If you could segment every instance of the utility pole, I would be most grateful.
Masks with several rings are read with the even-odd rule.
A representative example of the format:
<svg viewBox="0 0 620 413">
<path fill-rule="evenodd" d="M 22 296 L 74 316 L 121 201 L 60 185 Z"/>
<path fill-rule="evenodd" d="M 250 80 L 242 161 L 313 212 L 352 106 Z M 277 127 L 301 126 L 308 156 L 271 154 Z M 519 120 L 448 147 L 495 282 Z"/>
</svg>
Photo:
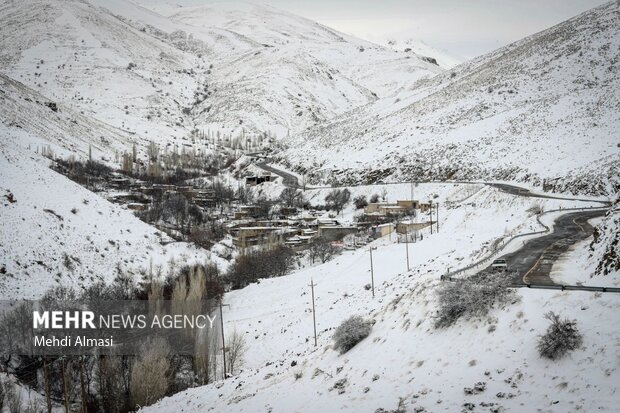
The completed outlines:
<svg viewBox="0 0 620 413">
<path fill-rule="evenodd" d="M 429 201 L 429 207 L 430 225 L 430 233 L 433 234 L 433 217 L 432 210 L 433 205 L 432 201 L 433 200 Z"/>
<path fill-rule="evenodd" d="M 372 251 L 377 249 L 377 247 L 370 247 L 369 251 L 370 253 L 371 274 L 371 283 L 372 295 L 373 299 L 375 297 L 374 284 L 374 273 L 373 264 Z"/>
<path fill-rule="evenodd" d="M 407 224 L 404 224 L 405 232 L 405 236 L 406 252 L 407 270 L 408 272 L 410 269 L 409 257 L 408 238 L 408 233 Z"/>
<path fill-rule="evenodd" d="M 310 287 L 311 285 L 312 305 L 313 322 L 314 332 L 314 343 L 315 347 L 317 346 L 317 342 L 316 323 L 315 302 L 314 290 L 314 286 L 316 285 L 311 277 L 311 282 Z"/>
<path fill-rule="evenodd" d="M 225 353 L 226 351 L 225 345 L 224 326 L 223 320 L 222 303 L 222 298 L 220 298 L 219 303 L 220 320 L 221 328 L 222 344 L 223 366 L 223 378 L 225 381 L 227 375 L 226 370 L 226 357 Z"/>
</svg>

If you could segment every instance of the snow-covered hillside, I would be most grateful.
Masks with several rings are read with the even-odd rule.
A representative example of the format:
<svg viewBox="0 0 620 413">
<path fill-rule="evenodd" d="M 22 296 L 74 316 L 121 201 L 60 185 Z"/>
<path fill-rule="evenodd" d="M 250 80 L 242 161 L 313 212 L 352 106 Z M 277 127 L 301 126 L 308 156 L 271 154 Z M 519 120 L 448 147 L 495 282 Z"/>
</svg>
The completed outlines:
<svg viewBox="0 0 620 413">
<path fill-rule="evenodd" d="M 408 54 L 412 52 L 427 59 L 433 59 L 441 67 L 445 69 L 451 69 L 465 61 L 465 58 L 453 56 L 445 52 L 435 49 L 424 42 L 416 39 L 409 39 L 398 41 L 393 39 L 386 41 L 386 45 L 395 50 L 403 51 Z"/>
<path fill-rule="evenodd" d="M 102 280 L 110 283 L 117 275 L 117 266 L 129 273 L 134 274 L 136 282 L 140 281 L 139 270 L 161 266 L 166 270 L 169 260 L 193 262 L 204 262 L 213 258 L 205 251 L 185 243 L 175 243 L 168 237 L 136 218 L 132 212 L 114 205 L 63 176 L 49 169 L 49 160 L 39 154 L 48 141 L 18 130 L 3 131 L 0 143 L 0 294 L 4 299 L 38 298 L 51 287 L 65 285 L 76 288 Z"/>
<path fill-rule="evenodd" d="M 460 411 L 473 402 L 475 411 L 579 411 L 614 408 L 620 375 L 620 365 L 616 356 L 620 332 L 614 319 L 620 296 L 591 293 L 519 290 L 516 302 L 504 308 L 492 310 L 488 317 L 459 323 L 449 328 L 435 330 L 436 294 L 440 276 L 451 266 L 465 266 L 481 253 L 479 248 L 512 233 L 527 232 L 537 225 L 529 209 L 531 200 L 501 193 L 491 187 L 470 191 L 466 185 L 457 186 L 429 184 L 415 188 L 422 199 L 435 195 L 456 203 L 440 217 L 440 232 L 431 235 L 426 228 L 423 241 L 410 244 L 411 271 L 406 271 L 405 246 L 387 236 L 369 245 L 378 248 L 373 252 L 376 298 L 364 286 L 370 283 L 368 247 L 345 252 L 333 261 L 280 278 L 265 280 L 225 296 L 225 331 L 243 332 L 247 344 L 244 371 L 229 380 L 185 391 L 165 399 L 144 410 L 150 412 L 185 411 L 284 412 L 355 411 L 395 411 L 401 402 L 405 411 Z M 547 327 L 542 314 L 551 310 L 577 320 L 585 339 L 584 347 L 565 360 L 554 362 L 541 360 L 536 351 L 536 339 Z M 356 313 L 374 320 L 371 335 L 343 356 L 331 348 L 331 337 L 341 321 Z M 313 347 L 310 281 L 315 283 L 318 347 Z M 389 186 L 389 198 L 398 200 L 410 193 L 408 185 Z M 545 209 L 578 205 L 571 201 L 546 200 L 541 202 Z M 484 382 L 483 389 L 467 396 L 463 388 L 474 388 L 478 382 Z M 358 193 L 372 193 L 376 187 L 357 188 Z"/>
<path fill-rule="evenodd" d="M 183 108 L 191 106 L 195 92 L 205 81 L 199 74 L 202 63 L 197 57 L 181 51 L 133 28 L 109 13 L 85 2 L 77 1 L 36 1 L 10 2 L 0 4 L 0 71 L 42 94 L 52 101 L 63 104 L 92 117 L 133 134 L 143 135 L 153 140 L 165 142 L 173 137 L 185 137 L 191 127 L 189 117 L 183 113 Z"/>
<path fill-rule="evenodd" d="M 620 151 L 617 132 L 620 127 L 620 94 L 620 71 L 617 63 L 620 52 L 620 4 L 611 2 L 549 29 L 470 62 L 458 66 L 451 71 L 417 83 L 410 92 L 383 99 L 334 119 L 290 140 L 290 149 L 281 156 L 292 165 L 302 165 L 309 173 L 321 178 L 347 182 L 380 178 L 455 179 L 499 179 L 525 181 L 538 185 L 546 178 L 551 189 L 585 193 L 610 193 L 618 190 Z"/>
<path fill-rule="evenodd" d="M 59 1 L 43 0 L 29 0 L 22 2 L 4 1 L 0 6 L 0 68 L 3 72 L 55 101 L 60 101 L 109 124 L 160 142 L 186 138 L 194 129 L 239 133 L 242 129 L 259 133 L 268 132 L 280 136 L 299 131 L 409 86 L 421 79 L 440 73 L 444 70 L 414 55 L 401 53 L 338 33 L 311 21 L 271 8 L 241 4 L 192 9 L 164 17 L 124 0 Z"/>
<path fill-rule="evenodd" d="M 88 155 L 89 148 L 94 159 L 102 159 L 111 162 L 113 154 L 129 151 L 134 143 L 145 145 L 147 141 L 138 136 L 132 135 L 81 113 L 77 111 L 68 105 L 52 100 L 19 82 L 0 73 L 0 136 L 4 144 L 8 145 L 10 141 L 8 137 L 16 131 L 22 131 L 41 139 L 28 143 L 35 145 L 32 149 L 48 147 L 56 154 L 64 156 L 71 154 L 84 158 Z"/>
</svg>

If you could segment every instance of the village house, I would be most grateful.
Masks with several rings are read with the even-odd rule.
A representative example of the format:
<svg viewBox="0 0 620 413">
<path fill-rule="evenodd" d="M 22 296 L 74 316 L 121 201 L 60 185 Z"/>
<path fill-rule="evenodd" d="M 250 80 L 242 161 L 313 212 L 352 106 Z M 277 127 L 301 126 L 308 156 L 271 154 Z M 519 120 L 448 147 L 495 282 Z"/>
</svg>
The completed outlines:
<svg viewBox="0 0 620 413">
<path fill-rule="evenodd" d="M 287 238 L 298 234 L 298 230 L 293 228 L 287 227 L 263 226 L 253 226 L 251 227 L 239 227 L 231 230 L 233 245 L 242 249 L 254 246 L 263 245 L 271 245 L 284 244 Z"/>
<path fill-rule="evenodd" d="M 407 221 L 398 222 L 396 225 L 396 232 L 400 234 L 411 234 L 422 229 L 430 226 L 430 221 L 422 222 L 415 222 L 411 220 L 405 220 Z"/>
<path fill-rule="evenodd" d="M 340 240 L 346 236 L 350 234 L 354 234 L 358 232 L 357 226 L 330 225 L 319 225 L 317 233 L 319 237 L 331 241 Z"/>
<path fill-rule="evenodd" d="M 422 203 L 416 200 L 399 200 L 395 203 L 380 202 L 374 203 L 370 203 L 364 208 L 364 213 L 368 221 L 378 221 L 382 217 L 386 217 L 402 215 L 409 211 L 416 211 L 425 212 L 430 209 L 430 203 Z"/>
<path fill-rule="evenodd" d="M 246 186 L 253 186 L 258 185 L 265 182 L 270 182 L 274 180 L 274 177 L 269 173 L 264 173 L 266 174 L 250 176 L 246 177 L 245 184 L 246 182 Z"/>
<path fill-rule="evenodd" d="M 313 239 L 317 237 L 318 232 L 313 230 L 307 229 L 302 229 L 300 234 L 289 238 L 286 240 L 285 245 L 292 248 L 297 250 L 307 248 L 311 243 Z"/>
<path fill-rule="evenodd" d="M 378 238 L 383 237 L 389 235 L 393 233 L 395 228 L 395 224 L 391 223 L 384 223 L 386 224 L 382 224 L 375 226 L 377 227 L 373 227 L 374 235 L 374 236 Z"/>
<path fill-rule="evenodd" d="M 239 205 L 234 213 L 234 219 L 242 219 L 251 217 L 255 215 L 255 214 L 258 210 L 258 206 L 252 205 Z"/>
</svg>

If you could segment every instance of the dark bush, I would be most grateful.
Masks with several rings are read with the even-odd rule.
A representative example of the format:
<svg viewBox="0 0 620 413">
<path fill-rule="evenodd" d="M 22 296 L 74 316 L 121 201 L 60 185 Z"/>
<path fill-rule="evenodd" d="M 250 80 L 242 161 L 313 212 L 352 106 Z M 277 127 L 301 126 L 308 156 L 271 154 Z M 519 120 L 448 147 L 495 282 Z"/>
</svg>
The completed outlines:
<svg viewBox="0 0 620 413">
<path fill-rule="evenodd" d="M 361 195 L 354 198 L 353 202 L 356 208 L 357 209 L 361 209 L 367 206 L 368 204 L 368 202 L 366 196 L 362 195 Z"/>
<path fill-rule="evenodd" d="M 537 346 L 540 356 L 554 360 L 564 357 L 567 353 L 580 347 L 582 343 L 583 339 L 577 328 L 576 321 L 567 319 L 561 320 L 559 316 L 553 312 L 549 312 L 545 316 L 551 323 L 545 334 L 540 336 L 538 342 Z"/>
<path fill-rule="evenodd" d="M 295 254 L 293 250 L 282 245 L 279 245 L 272 249 L 251 251 L 238 257 L 230 267 L 226 275 L 226 280 L 232 284 L 233 288 L 242 288 L 253 282 L 256 282 L 258 279 L 276 277 L 285 275 L 293 266 Z"/>
<path fill-rule="evenodd" d="M 358 316 L 353 316 L 342 322 L 342 323 L 336 330 L 333 336 L 334 343 L 334 349 L 339 351 L 342 354 L 348 351 L 370 334 L 372 324 L 370 321 L 364 320 L 361 316 L 357 315 Z"/>
</svg>

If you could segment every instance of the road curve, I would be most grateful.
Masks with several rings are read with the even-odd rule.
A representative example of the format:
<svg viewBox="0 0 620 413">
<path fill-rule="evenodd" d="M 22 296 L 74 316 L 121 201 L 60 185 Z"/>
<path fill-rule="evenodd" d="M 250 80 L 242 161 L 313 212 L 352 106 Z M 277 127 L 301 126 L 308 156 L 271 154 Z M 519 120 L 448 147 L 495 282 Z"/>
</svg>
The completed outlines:
<svg viewBox="0 0 620 413">
<path fill-rule="evenodd" d="M 287 172 L 277 169 L 273 167 L 268 164 L 268 159 L 254 164 L 258 167 L 264 170 L 279 176 L 283 178 L 283 186 L 299 189 L 301 188 L 297 177 Z"/>
<path fill-rule="evenodd" d="M 590 219 L 604 215 L 605 209 L 596 209 L 598 210 L 573 212 L 562 215 L 555 220 L 553 232 L 525 242 L 519 250 L 499 257 L 507 261 L 508 270 L 514 274 L 513 285 L 553 285 L 554 283 L 550 276 L 553 265 L 561 255 L 567 252 L 571 246 L 590 237 L 595 229 L 588 223 Z M 483 270 L 491 270 L 490 266 Z"/>
</svg>

